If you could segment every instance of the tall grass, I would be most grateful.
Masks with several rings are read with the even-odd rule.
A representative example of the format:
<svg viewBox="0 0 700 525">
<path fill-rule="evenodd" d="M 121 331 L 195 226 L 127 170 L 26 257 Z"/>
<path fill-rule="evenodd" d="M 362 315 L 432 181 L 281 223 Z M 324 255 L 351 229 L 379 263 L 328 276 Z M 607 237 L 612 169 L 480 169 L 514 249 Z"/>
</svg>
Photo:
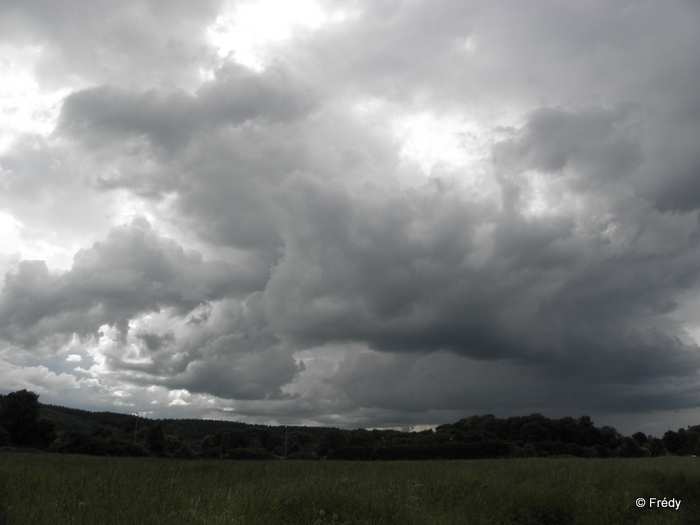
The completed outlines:
<svg viewBox="0 0 700 525">
<path fill-rule="evenodd" d="M 0 525 L 77 525 L 282 524 L 418 524 L 487 524 L 491 525 L 626 524 L 700 523 L 700 462 L 694 458 L 612 459 L 525 459 L 406 462 L 308 462 L 184 461 L 136 458 L 105 458 L 40 454 L 4 453 L 0 455 Z M 663 508 L 636 508 L 636 498 L 673 498 L 682 500 L 680 511 Z"/>
</svg>

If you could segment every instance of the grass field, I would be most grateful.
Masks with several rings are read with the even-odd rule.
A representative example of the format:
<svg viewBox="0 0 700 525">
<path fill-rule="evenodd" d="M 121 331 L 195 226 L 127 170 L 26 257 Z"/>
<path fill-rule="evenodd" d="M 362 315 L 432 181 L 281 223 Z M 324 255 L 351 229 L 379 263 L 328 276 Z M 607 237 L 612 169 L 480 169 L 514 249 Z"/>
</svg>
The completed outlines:
<svg viewBox="0 0 700 525">
<path fill-rule="evenodd" d="M 484 524 L 495 525 L 616 524 L 700 523 L 700 459 L 690 458 L 610 459 L 517 459 L 409 462 L 193 461 L 127 458 L 112 458 L 8 452 L 0 454 L 0 525 L 80 524 L 85 525 L 274 524 Z M 648 507 L 650 497 L 681 500 L 680 510 Z M 634 502 L 638 498 L 646 498 L 647 507 L 639 509 Z"/>
</svg>

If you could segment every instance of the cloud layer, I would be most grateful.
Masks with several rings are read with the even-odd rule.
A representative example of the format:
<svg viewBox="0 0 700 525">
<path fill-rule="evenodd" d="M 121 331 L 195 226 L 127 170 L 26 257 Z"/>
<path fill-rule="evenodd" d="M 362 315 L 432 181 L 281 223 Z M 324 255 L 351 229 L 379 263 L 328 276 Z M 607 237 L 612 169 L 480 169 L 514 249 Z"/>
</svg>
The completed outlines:
<svg viewBox="0 0 700 525">
<path fill-rule="evenodd" d="M 700 249 L 700 156 L 694 138 L 700 136 L 699 73 L 694 50 L 700 42 L 700 9 L 690 2 L 510 2 L 374 2 L 318 3 L 326 21 L 254 45 L 261 67 L 254 69 L 217 49 L 209 35 L 244 4 L 211 2 L 193 11 L 187 2 L 101 2 L 99 10 L 57 11 L 39 0 L 0 6 L 1 44 L 19 54 L 37 49 L 27 67 L 41 94 L 66 89 L 53 115 L 52 133 L 18 133 L 0 156 L 3 210 L 12 218 L 0 304 L 0 373 L 63 401 L 84 390 L 91 406 L 103 406 L 111 393 L 123 405 L 157 414 L 217 415 L 252 420 L 374 426 L 428 425 L 473 412 L 619 415 L 650 414 L 644 424 L 668 419 L 675 409 L 694 415 L 700 403 L 700 313 L 697 308 Z M 71 249 L 72 263 L 59 266 Z"/>
</svg>

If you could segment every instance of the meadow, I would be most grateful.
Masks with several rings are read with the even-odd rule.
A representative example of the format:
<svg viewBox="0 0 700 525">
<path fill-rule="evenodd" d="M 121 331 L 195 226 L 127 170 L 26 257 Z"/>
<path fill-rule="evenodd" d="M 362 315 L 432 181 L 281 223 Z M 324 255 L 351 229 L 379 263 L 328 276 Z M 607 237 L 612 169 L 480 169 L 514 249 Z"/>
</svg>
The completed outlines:
<svg viewBox="0 0 700 525">
<path fill-rule="evenodd" d="M 99 457 L 10 451 L 0 453 L 0 525 L 133 525 L 329 524 L 404 525 L 445 524 L 533 525 L 584 524 L 616 525 L 635 524 L 700 523 L 700 459 L 685 457 L 627 459 L 532 458 L 455 461 L 376 462 L 326 461 L 231 461 Z M 679 510 L 661 507 L 649 508 L 649 498 L 682 500 Z M 645 498 L 646 507 L 637 508 L 636 498 Z"/>
</svg>

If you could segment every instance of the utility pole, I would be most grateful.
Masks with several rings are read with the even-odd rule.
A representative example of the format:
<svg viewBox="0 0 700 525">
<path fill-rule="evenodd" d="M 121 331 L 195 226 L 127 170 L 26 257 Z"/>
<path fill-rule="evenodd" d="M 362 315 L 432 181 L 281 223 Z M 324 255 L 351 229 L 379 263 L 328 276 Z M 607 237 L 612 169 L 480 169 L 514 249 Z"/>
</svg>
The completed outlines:
<svg viewBox="0 0 700 525">
<path fill-rule="evenodd" d="M 288 432 L 287 425 L 285 425 L 285 449 L 284 456 L 286 460 L 287 454 L 288 434 Z"/>
</svg>

